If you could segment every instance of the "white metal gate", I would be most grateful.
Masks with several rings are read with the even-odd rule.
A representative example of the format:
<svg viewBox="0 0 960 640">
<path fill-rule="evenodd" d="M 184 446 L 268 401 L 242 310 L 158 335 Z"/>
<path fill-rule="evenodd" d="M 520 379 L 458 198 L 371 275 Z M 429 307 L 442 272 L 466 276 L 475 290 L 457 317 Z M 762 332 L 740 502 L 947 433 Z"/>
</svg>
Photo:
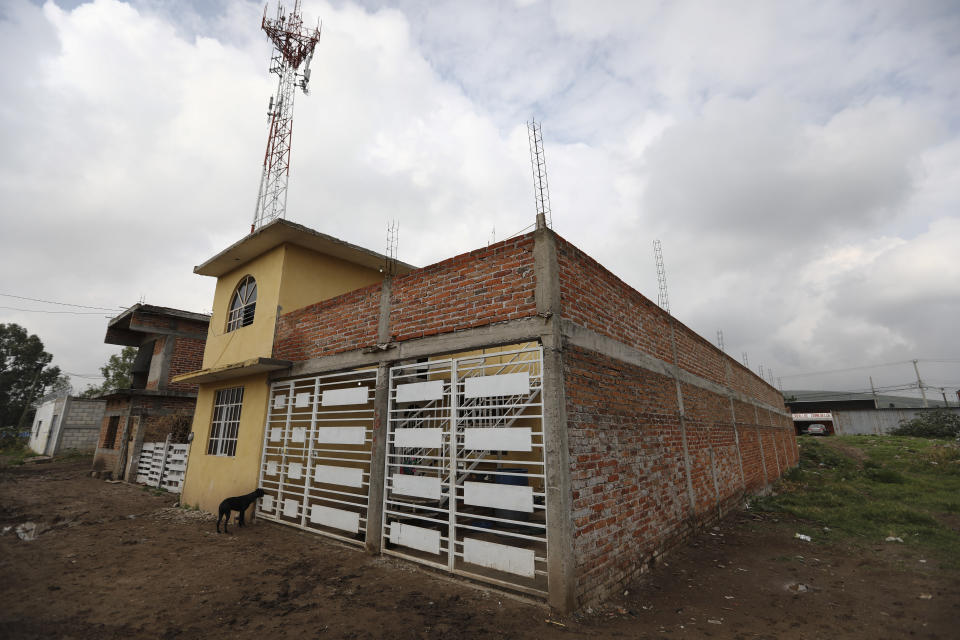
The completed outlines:
<svg viewBox="0 0 960 640">
<path fill-rule="evenodd" d="M 259 484 L 266 494 L 259 502 L 258 515 L 263 518 L 328 535 L 350 542 L 363 544 L 366 530 L 377 369 L 323 375 L 275 383 L 271 390 Z"/>
<path fill-rule="evenodd" d="M 390 368 L 388 434 L 386 446 L 383 537 L 383 551 L 464 575 L 539 595 L 547 595 L 546 503 L 542 406 L 542 350 L 538 347 L 451 359 L 434 360 Z"/>
</svg>

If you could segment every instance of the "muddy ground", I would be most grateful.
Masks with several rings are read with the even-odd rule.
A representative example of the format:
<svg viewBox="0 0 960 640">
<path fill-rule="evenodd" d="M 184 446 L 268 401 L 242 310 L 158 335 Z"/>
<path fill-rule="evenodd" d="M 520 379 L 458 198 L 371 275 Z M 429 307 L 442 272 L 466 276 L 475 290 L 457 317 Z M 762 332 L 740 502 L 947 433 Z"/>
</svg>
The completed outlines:
<svg viewBox="0 0 960 640">
<path fill-rule="evenodd" d="M 40 524 L 38 538 L 24 542 L 12 529 L 0 536 L 0 638 L 528 638 L 870 638 L 957 638 L 960 618 L 960 574 L 904 544 L 879 542 L 874 545 L 795 539 L 798 523 L 748 511 L 735 513 L 682 548 L 607 604 L 566 616 L 483 587 L 470 586 L 407 563 L 365 553 L 294 529 L 264 522 L 217 536 L 211 516 L 173 508 L 177 496 L 152 494 L 135 485 L 112 484 L 88 477 L 89 459 L 0 468 L 0 530 L 29 521 Z"/>
</svg>

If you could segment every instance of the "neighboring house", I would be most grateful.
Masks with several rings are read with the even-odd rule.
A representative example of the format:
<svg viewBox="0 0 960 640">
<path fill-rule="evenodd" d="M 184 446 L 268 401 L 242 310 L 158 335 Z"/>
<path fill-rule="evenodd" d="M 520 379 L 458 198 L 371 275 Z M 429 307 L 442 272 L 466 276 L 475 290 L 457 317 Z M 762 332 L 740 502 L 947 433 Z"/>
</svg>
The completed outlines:
<svg viewBox="0 0 960 640">
<path fill-rule="evenodd" d="M 53 393 L 43 397 L 36 411 L 28 446 L 33 451 L 39 454 L 52 456 L 68 451 L 93 452 L 97 445 L 101 422 L 105 408 L 105 401 L 71 396 L 65 393 Z"/>
<path fill-rule="evenodd" d="M 422 268 L 413 268 L 283 219 L 263 226 L 193 270 L 218 279 L 202 367 L 172 379 L 199 386 L 192 450 L 184 483 L 183 502 L 213 512 L 224 498 L 264 488 L 257 510 L 260 517 L 538 597 L 565 611 L 611 596 L 668 549 L 738 504 L 746 493 L 762 491 L 798 461 L 796 438 L 780 393 L 546 227 Z"/>
<path fill-rule="evenodd" d="M 194 383 L 172 382 L 173 377 L 195 369 L 201 365 L 209 320 L 208 315 L 137 303 L 109 322 L 105 339 L 106 344 L 139 347 L 133 364 L 131 387 L 99 396 L 106 404 L 92 469 L 110 476 L 129 480 L 135 474 L 140 448 L 143 442 L 163 441 L 170 434 L 174 434 L 173 442 L 185 442 L 196 404 L 197 388 Z"/>
</svg>

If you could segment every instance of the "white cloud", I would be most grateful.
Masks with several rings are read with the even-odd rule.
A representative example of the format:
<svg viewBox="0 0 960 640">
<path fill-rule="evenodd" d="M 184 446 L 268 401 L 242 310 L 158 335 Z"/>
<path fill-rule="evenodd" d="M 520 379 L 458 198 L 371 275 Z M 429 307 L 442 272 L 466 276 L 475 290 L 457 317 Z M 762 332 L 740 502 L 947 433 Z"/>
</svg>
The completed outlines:
<svg viewBox="0 0 960 640">
<path fill-rule="evenodd" d="M 960 310 L 956 254 L 960 169 L 958 54 L 953 46 L 960 19 L 948 2 L 888 3 L 868 9 L 857 5 L 564 2 L 440 3 L 412 0 L 395 5 L 307 2 L 303 14 L 325 24 L 313 65 L 312 96 L 297 96 L 288 212 L 290 219 L 381 251 L 389 219 L 400 220 L 400 258 L 423 265 L 521 229 L 533 221 L 525 119 L 543 119 L 555 228 L 651 298 L 657 295 L 650 241 L 662 238 L 674 313 L 711 340 L 721 327 L 729 350 L 782 373 L 899 358 L 957 355 L 951 320 Z M 159 0 L 98 0 L 69 9 L 14 0 L 0 8 L 0 54 L 18 62 L 1 68 L 0 171 L 2 292 L 88 304 L 126 305 L 138 300 L 204 311 L 210 305 L 212 281 L 192 275 L 190 268 L 241 237 L 251 221 L 267 128 L 265 109 L 276 80 L 266 72 L 270 46 L 258 28 L 262 4 L 223 1 L 190 5 Z M 103 318 L 32 315 L 0 309 L 0 322 L 17 321 L 40 334 L 61 365 L 72 371 L 94 371 L 113 348 L 103 345 Z"/>
</svg>

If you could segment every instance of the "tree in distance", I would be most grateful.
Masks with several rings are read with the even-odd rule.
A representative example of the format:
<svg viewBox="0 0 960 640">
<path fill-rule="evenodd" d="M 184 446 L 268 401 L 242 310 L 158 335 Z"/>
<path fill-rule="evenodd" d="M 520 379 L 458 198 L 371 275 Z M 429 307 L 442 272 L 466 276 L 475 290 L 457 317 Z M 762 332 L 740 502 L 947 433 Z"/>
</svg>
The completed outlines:
<svg viewBox="0 0 960 640">
<path fill-rule="evenodd" d="M 15 323 L 6 324 L 0 323 L 0 427 L 20 432 L 28 418 L 35 401 L 45 387 L 55 382 L 60 377 L 60 368 L 48 366 L 54 356 L 45 351 L 44 346 L 39 337 L 28 333 L 26 329 Z"/>
<path fill-rule="evenodd" d="M 83 397 L 95 397 L 107 394 L 117 390 L 130 388 L 132 381 L 132 368 L 139 348 L 128 346 L 123 348 L 119 354 L 111 355 L 106 364 L 101 367 L 100 371 L 104 378 L 104 382 L 100 385 L 90 385 L 79 395 Z"/>
</svg>

